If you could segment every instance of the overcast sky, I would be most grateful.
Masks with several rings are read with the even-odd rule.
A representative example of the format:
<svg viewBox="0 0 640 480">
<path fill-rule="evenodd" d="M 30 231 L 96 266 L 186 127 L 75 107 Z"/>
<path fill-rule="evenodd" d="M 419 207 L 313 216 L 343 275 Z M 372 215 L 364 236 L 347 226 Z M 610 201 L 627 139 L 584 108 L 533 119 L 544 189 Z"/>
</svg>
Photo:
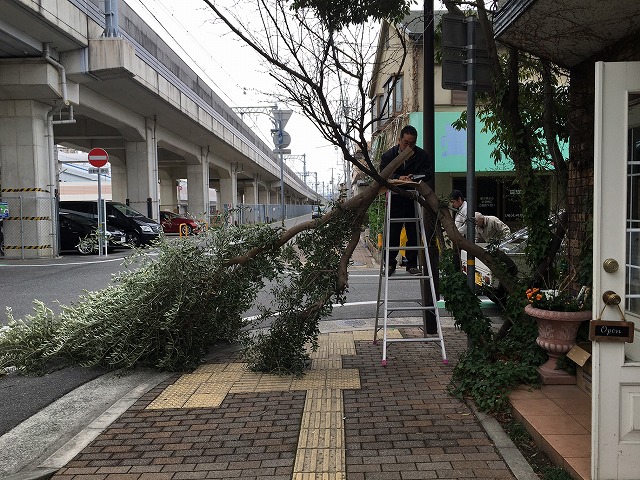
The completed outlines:
<svg viewBox="0 0 640 480">
<path fill-rule="evenodd" d="M 202 0 L 160 0 L 152 2 L 141 0 L 125 0 L 190 66 L 205 79 L 228 106 L 235 107 L 271 106 L 275 100 L 259 92 L 274 90 L 273 81 L 265 74 L 260 71 L 259 59 L 255 53 L 229 33 L 223 25 L 212 23 L 214 15 Z M 324 180 L 327 194 L 332 175 L 336 184 L 343 179 L 343 165 L 335 148 L 322 138 L 310 121 L 298 114 L 294 114 L 285 128 L 291 136 L 292 155 L 306 155 L 306 172 L 317 172 L 320 194 Z M 271 146 L 272 142 L 270 135 L 271 122 L 267 115 L 252 115 L 245 118 L 245 123 L 255 128 L 265 142 Z M 302 159 L 286 162 L 294 171 L 303 172 Z M 307 180 L 312 187 L 316 177 L 310 175 Z M 290 108 L 285 105 L 277 105 L 281 108 Z"/>
</svg>

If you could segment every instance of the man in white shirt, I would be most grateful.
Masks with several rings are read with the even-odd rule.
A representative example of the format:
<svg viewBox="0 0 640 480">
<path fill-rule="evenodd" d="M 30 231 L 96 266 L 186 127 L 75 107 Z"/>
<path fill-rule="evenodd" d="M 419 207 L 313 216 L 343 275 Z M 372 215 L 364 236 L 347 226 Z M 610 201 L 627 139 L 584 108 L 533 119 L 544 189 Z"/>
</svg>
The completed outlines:
<svg viewBox="0 0 640 480">
<path fill-rule="evenodd" d="M 450 195 L 450 199 L 452 207 L 457 210 L 456 214 L 454 219 L 456 227 L 462 236 L 466 237 L 467 204 L 467 203 L 464 199 L 461 190 L 453 189 Z"/>
<path fill-rule="evenodd" d="M 488 243 L 494 240 L 499 240 L 511 234 L 510 228 L 498 218 L 494 216 L 484 215 L 479 212 L 475 212 L 476 241 L 483 241 Z"/>
</svg>

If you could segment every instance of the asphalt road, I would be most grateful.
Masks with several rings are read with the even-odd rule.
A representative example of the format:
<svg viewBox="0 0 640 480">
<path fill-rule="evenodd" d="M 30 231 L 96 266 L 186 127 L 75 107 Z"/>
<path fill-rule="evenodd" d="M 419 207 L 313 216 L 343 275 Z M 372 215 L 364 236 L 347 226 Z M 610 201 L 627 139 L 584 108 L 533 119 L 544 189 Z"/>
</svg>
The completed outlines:
<svg viewBox="0 0 640 480">
<path fill-rule="evenodd" d="M 59 311 L 58 303 L 68 305 L 78 300 L 80 295 L 86 290 L 91 291 L 103 288 L 109 284 L 112 274 L 122 270 L 122 259 L 131 252 L 124 250 L 104 258 L 94 256 L 66 255 L 58 259 L 19 261 L 0 260 L 0 289 L 3 309 L 0 321 L 1 326 L 9 321 L 5 313 L 6 308 L 10 307 L 15 318 L 23 318 L 27 315 L 33 313 L 33 300 L 40 300 L 55 311 Z M 0 417 L 0 435 L 5 433 L 49 404 L 79 386 L 105 373 L 106 369 L 73 367 L 55 371 L 43 376 L 24 376 L 15 374 L 0 376 L 0 395 L 3 413 Z"/>
</svg>

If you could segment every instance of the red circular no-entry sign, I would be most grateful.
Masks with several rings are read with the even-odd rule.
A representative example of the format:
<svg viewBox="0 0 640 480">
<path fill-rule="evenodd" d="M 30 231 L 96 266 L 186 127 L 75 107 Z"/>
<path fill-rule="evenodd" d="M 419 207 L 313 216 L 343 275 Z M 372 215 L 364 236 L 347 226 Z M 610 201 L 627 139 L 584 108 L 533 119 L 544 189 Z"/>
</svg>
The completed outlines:
<svg viewBox="0 0 640 480">
<path fill-rule="evenodd" d="M 106 165 L 108 161 L 108 154 L 105 149 L 99 148 L 93 148 L 88 155 L 88 160 L 91 165 L 98 168 L 102 167 Z"/>
</svg>

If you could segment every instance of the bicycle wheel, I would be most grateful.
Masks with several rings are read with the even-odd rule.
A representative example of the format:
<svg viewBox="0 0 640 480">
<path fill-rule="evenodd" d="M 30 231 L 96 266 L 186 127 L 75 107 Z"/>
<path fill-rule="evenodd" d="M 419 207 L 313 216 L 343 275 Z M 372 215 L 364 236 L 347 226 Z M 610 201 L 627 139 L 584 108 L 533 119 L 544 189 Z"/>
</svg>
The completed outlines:
<svg viewBox="0 0 640 480">
<path fill-rule="evenodd" d="M 96 246 L 96 239 L 91 236 L 87 236 L 80 239 L 78 244 L 76 247 L 79 253 L 84 254 L 91 254 L 95 250 Z"/>
</svg>

